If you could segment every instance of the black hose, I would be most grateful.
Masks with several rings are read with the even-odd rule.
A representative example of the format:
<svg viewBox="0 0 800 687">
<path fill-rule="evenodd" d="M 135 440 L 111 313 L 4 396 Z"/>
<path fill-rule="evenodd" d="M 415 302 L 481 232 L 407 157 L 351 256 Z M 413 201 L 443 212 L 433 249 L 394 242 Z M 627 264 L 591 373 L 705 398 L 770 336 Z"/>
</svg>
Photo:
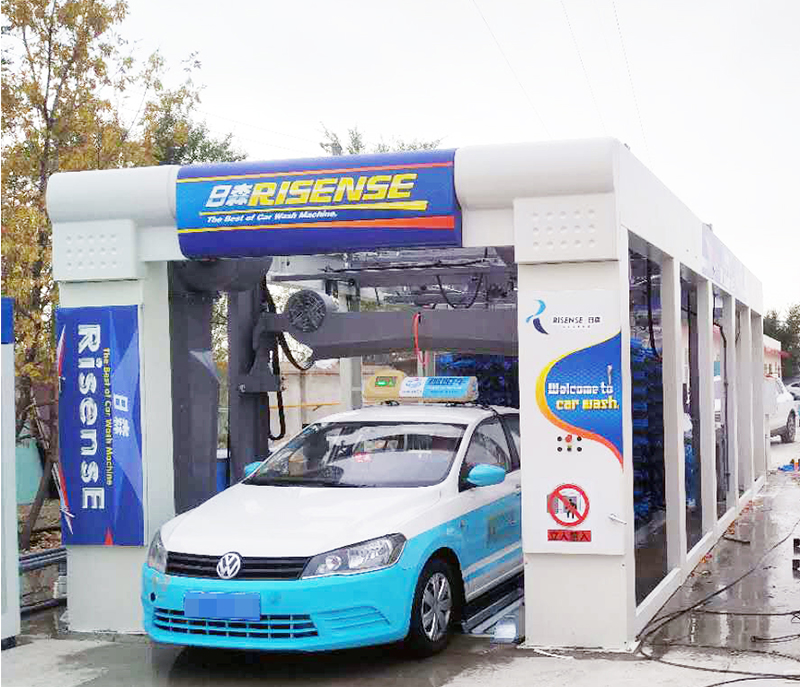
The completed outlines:
<svg viewBox="0 0 800 687">
<path fill-rule="evenodd" d="M 646 292 L 647 300 L 648 322 L 651 349 L 656 358 L 660 361 L 661 357 L 655 345 L 654 324 L 653 318 L 652 297 L 652 279 L 651 264 L 649 258 L 646 258 L 646 281 L 647 287 Z"/>
<path fill-rule="evenodd" d="M 305 366 L 299 363 L 294 356 L 290 348 L 283 332 L 277 332 L 275 337 L 288 361 L 297 369 L 301 371 L 306 371 L 313 367 L 313 361 L 309 361 Z M 265 287 L 266 302 L 270 313 L 277 314 L 277 309 L 268 287 Z"/>
<path fill-rule="evenodd" d="M 440 275 L 436 277 L 438 286 L 441 294 L 447 305 L 454 309 L 469 309 L 476 301 L 482 285 L 484 277 L 481 273 L 475 291 L 469 303 L 465 305 L 464 303 L 455 304 L 450 301 L 442 284 Z"/>
<path fill-rule="evenodd" d="M 60 606 L 65 604 L 67 600 L 66 598 L 58 598 L 56 599 L 48 599 L 38 603 L 26 605 L 20 607 L 20 613 L 24 615 Z"/>
<path fill-rule="evenodd" d="M 59 564 L 66 561 L 67 555 L 66 548 L 62 546 L 57 548 L 29 554 L 21 554 L 19 557 L 19 569 L 20 573 L 40 569 L 47 566 Z"/>
</svg>

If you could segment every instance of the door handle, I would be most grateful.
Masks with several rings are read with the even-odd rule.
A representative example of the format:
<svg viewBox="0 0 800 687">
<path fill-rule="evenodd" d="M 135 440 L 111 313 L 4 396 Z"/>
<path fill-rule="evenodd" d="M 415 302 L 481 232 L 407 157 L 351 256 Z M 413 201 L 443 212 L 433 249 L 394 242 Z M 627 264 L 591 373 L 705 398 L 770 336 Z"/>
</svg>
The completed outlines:
<svg viewBox="0 0 800 687">
<path fill-rule="evenodd" d="M 614 514 L 612 512 L 608 517 L 614 522 L 620 523 L 621 524 L 625 525 L 628 523 L 624 520 L 623 520 Z"/>
</svg>

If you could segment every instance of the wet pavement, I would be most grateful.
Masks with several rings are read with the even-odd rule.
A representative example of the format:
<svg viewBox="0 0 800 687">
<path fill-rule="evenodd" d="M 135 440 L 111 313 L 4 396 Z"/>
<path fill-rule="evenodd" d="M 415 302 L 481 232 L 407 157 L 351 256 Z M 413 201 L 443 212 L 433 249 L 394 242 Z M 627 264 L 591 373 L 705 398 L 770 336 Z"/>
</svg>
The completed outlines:
<svg viewBox="0 0 800 687">
<path fill-rule="evenodd" d="M 780 639 L 800 632 L 800 594 L 800 578 L 792 575 L 792 538 L 800 535 L 799 525 L 783 544 L 764 555 L 780 539 L 789 534 L 800 518 L 800 474 L 772 473 L 767 487 L 729 530 L 728 539 L 721 540 L 659 614 L 660 618 L 691 605 L 725 586 L 754 566 L 754 572 L 695 611 L 681 615 L 647 639 L 642 649 L 657 660 L 647 660 L 641 653 L 610 655 L 588 653 L 568 655 L 560 652 L 540 652 L 493 644 L 482 638 L 458 636 L 443 654 L 423 661 L 412 660 L 395 646 L 314 655 L 261 653 L 159 646 L 141 637 L 88 639 L 57 632 L 58 620 L 65 610 L 48 611 L 24 620 L 21 646 L 2 653 L 3 686 L 22 687 L 56 684 L 60 687 L 164 686 L 323 685 L 409 687 L 506 687 L 563 684 L 573 687 L 636 686 L 705 687 L 760 672 L 776 676 L 770 679 L 749 679 L 746 684 L 759 685 L 799 684 L 800 678 L 800 638 Z M 772 444 L 772 467 L 777 467 L 800 455 L 800 443 L 791 445 Z"/>
<path fill-rule="evenodd" d="M 800 659 L 800 574 L 792 570 L 792 558 L 800 558 L 793 550 L 793 540 L 800 537 L 800 472 L 788 473 L 777 471 L 778 466 L 800 457 L 800 443 L 788 444 L 772 443 L 771 448 L 771 470 L 767 486 L 746 508 L 728 530 L 725 536 L 707 555 L 657 616 L 662 617 L 689 607 L 717 591 L 721 592 L 697 609 L 681 615 L 647 639 L 657 655 L 670 647 L 679 646 L 774 652 Z M 723 589 L 752 568 L 752 572 L 728 589 Z M 655 620 L 648 632 L 658 627 L 661 621 Z"/>
</svg>

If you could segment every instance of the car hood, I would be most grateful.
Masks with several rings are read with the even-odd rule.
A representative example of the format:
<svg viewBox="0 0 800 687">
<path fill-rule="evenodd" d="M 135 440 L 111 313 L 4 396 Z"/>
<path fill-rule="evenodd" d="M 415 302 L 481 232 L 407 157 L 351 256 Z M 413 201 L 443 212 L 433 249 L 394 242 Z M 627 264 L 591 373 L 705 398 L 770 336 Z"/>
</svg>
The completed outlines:
<svg viewBox="0 0 800 687">
<path fill-rule="evenodd" d="M 224 491 L 198 507 L 172 520 L 162 528 L 162 540 L 168 550 L 192 554 L 221 555 L 233 550 L 243 556 L 288 557 L 311 556 L 372 538 L 397 532 L 405 534 L 403 525 L 433 506 L 440 498 L 440 487 L 406 488 L 342 488 L 274 487 L 239 484 Z"/>
</svg>

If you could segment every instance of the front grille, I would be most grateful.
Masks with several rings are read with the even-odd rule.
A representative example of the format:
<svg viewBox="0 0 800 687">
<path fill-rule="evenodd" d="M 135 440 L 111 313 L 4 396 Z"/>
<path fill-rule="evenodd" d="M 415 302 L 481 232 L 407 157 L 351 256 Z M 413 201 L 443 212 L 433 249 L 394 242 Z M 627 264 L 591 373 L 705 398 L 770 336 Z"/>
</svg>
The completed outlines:
<svg viewBox="0 0 800 687">
<path fill-rule="evenodd" d="M 317 621 L 324 630 L 336 633 L 358 630 L 376 626 L 385 626 L 390 624 L 388 620 L 377 608 L 367 606 L 349 608 L 326 612 L 322 612 L 315 615 Z"/>
<path fill-rule="evenodd" d="M 155 627 L 169 632 L 186 635 L 197 635 L 267 639 L 299 639 L 319 636 L 317 630 L 309 615 L 262 615 L 259 621 L 240 621 L 186 617 L 182 611 L 160 608 L 155 608 L 153 619 Z"/>
<path fill-rule="evenodd" d="M 242 557 L 242 566 L 235 580 L 298 580 L 310 558 L 280 558 Z M 199 578 L 219 578 L 216 568 L 221 556 L 214 556 L 169 552 L 167 559 L 166 574 Z"/>
</svg>

